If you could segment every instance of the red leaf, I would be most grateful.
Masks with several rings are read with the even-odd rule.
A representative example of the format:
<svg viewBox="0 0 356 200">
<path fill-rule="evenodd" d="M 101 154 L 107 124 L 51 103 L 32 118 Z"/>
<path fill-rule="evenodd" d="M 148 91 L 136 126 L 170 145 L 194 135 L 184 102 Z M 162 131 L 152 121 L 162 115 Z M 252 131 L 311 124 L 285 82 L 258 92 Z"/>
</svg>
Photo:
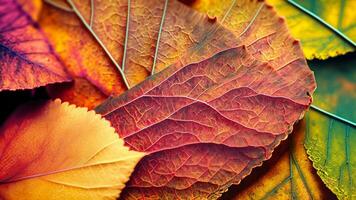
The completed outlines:
<svg viewBox="0 0 356 200">
<path fill-rule="evenodd" d="M 48 43 L 45 37 L 39 27 L 23 9 L 17 1 L 13 0 L 0 0 L 0 91 L 5 90 L 30 89 L 51 83 L 67 81 L 70 79 L 69 78 L 64 70 L 62 65 L 54 53 L 52 48 Z"/>
<path fill-rule="evenodd" d="M 184 66 L 179 62 L 146 80 L 141 84 L 122 95 L 108 100 L 96 110 L 109 120 L 126 143 L 132 149 L 149 153 L 140 163 L 132 176 L 124 195 L 127 198 L 159 198 L 174 199 L 178 197 L 182 199 L 203 198 L 214 195 L 218 195 L 232 183 L 239 183 L 241 179 L 250 173 L 251 169 L 270 157 L 275 146 L 290 133 L 293 125 L 300 118 L 311 103 L 310 94 L 315 90 L 315 80 L 302 55 L 287 65 L 275 63 L 273 67 L 267 63 L 262 63 L 249 54 L 243 46 L 224 51 L 199 63 L 189 64 Z M 293 46 L 299 45 L 293 42 Z"/>
</svg>

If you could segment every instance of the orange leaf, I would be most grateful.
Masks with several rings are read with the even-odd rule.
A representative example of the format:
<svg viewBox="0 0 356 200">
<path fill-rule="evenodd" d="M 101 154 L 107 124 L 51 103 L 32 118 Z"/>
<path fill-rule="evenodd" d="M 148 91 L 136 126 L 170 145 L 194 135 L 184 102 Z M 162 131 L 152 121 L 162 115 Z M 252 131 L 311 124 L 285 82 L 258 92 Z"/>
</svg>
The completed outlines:
<svg viewBox="0 0 356 200">
<path fill-rule="evenodd" d="M 76 77 L 73 82 L 63 84 L 55 85 L 50 85 L 46 88 L 49 94 L 52 98 L 59 98 L 64 101 L 70 102 L 73 104 L 78 105 L 92 109 L 97 105 L 98 105 L 106 99 L 107 99 L 107 95 L 104 94 L 89 82 L 87 79 L 83 78 Z"/>
<path fill-rule="evenodd" d="M 48 34 L 50 39 L 66 64 L 73 77 L 85 79 L 93 85 L 92 89 L 106 96 L 120 94 L 126 90 L 117 67 L 121 68 L 127 79 L 129 85 L 133 86 L 147 78 L 152 72 L 153 65 L 156 72 L 180 60 L 184 55 L 189 54 L 186 58 L 185 63 L 197 62 L 214 54 L 236 45 L 234 35 L 224 28 L 215 20 L 195 11 L 176 1 L 169 1 L 165 10 L 164 0 L 157 1 L 137 0 L 131 2 L 130 9 L 130 15 L 127 15 L 128 9 L 127 1 L 119 0 L 115 1 L 94 1 L 94 18 L 90 20 L 91 8 L 89 2 L 75 1 L 73 5 L 83 17 L 88 26 L 92 24 L 91 28 L 98 40 L 96 40 L 79 19 L 75 13 L 47 5 L 43 13 L 40 23 Z M 125 62 L 123 60 L 124 56 L 126 29 L 126 22 L 127 18 L 129 22 Z M 114 61 L 112 62 L 99 44 L 100 39 Z M 71 102 L 85 101 L 85 99 L 77 100 L 71 99 L 65 96 L 56 96 Z M 74 87 L 82 87 L 75 83 L 73 88 L 66 88 L 75 92 L 84 92 Z M 56 89 L 51 88 L 52 93 L 58 93 Z M 161 31 L 160 26 L 162 18 L 164 18 Z M 159 46 L 157 41 L 160 34 Z M 75 96 L 89 96 L 80 94 Z M 93 98 L 98 99 L 99 95 Z M 98 104 L 93 104 L 90 108 Z M 156 50 L 157 55 L 155 60 Z"/>
<path fill-rule="evenodd" d="M 117 69 L 112 64 L 108 57 L 106 57 L 105 53 L 90 34 L 85 28 L 77 17 L 73 13 L 64 11 L 52 6 L 44 4 L 44 8 L 39 21 L 40 24 L 53 44 L 56 50 L 65 64 L 67 70 L 74 79 L 75 83 L 71 87 L 53 86 L 50 90 L 50 94 L 56 94 L 64 100 L 74 103 L 83 102 L 75 105 L 87 105 L 91 108 L 98 104 L 93 104 L 85 98 L 75 99 L 71 99 L 71 97 L 85 97 L 93 94 L 95 99 L 99 99 L 103 96 L 118 95 L 126 90 L 119 73 L 117 73 Z M 74 94 L 71 96 L 61 95 L 62 92 Z M 84 81 L 77 82 L 78 78 L 79 79 Z M 57 88 L 61 91 L 58 93 Z M 85 83 L 84 87 L 81 83 Z M 82 90 L 83 86 L 86 90 Z"/>
<path fill-rule="evenodd" d="M 0 91 L 5 90 L 30 89 L 52 83 L 70 81 L 62 65 L 58 60 L 51 47 L 42 32 L 28 14 L 23 10 L 21 5 L 16 0 L 0 0 Z"/>
<path fill-rule="evenodd" d="M 42 8 L 42 0 L 17 0 L 22 6 L 25 11 L 33 18 L 31 19 L 37 20 L 40 14 L 40 12 Z"/>
<path fill-rule="evenodd" d="M 101 114 L 110 121 L 127 145 L 133 150 L 145 152 L 149 154 L 140 162 L 132 176 L 124 196 L 129 199 L 155 199 L 159 197 L 166 199 L 202 199 L 219 196 L 231 184 L 240 182 L 252 169 L 271 156 L 273 150 L 291 131 L 294 123 L 301 118 L 311 102 L 311 95 L 315 88 L 315 80 L 303 57 L 285 66 L 282 64 L 273 66 L 257 60 L 243 47 L 229 49 L 219 53 L 201 62 L 185 65 L 181 61 L 174 64 L 118 97 L 109 99 L 95 110 Z M 293 43 L 297 49 L 299 44 Z M 288 47 L 284 51 L 291 51 Z"/>
<path fill-rule="evenodd" d="M 84 199 L 116 199 L 128 179 L 136 164 L 144 154 L 132 151 L 123 146 L 123 141 L 119 139 L 114 130 L 107 121 L 102 119 L 92 111 L 88 112 L 86 108 L 77 108 L 73 105 L 63 104 L 59 101 L 34 103 L 19 108 L 5 123 L 0 129 L 0 199 Z"/>
</svg>

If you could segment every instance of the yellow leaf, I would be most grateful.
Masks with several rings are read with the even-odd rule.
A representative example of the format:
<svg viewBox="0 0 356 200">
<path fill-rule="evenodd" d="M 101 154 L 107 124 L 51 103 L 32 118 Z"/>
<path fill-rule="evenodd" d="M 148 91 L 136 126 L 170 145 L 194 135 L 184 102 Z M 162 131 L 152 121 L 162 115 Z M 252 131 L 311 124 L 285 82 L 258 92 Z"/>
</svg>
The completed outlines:
<svg viewBox="0 0 356 200">
<path fill-rule="evenodd" d="M 235 43 L 238 46 L 244 45 L 247 49 L 256 59 L 264 62 L 268 62 L 272 67 L 277 68 L 283 63 L 282 66 L 290 66 L 299 61 L 304 62 L 304 56 L 299 43 L 290 34 L 284 19 L 279 16 L 273 8 L 272 6 L 268 5 L 263 1 L 255 0 L 196 0 L 191 6 L 197 10 L 206 13 L 211 17 L 216 17 L 223 26 L 233 32 L 237 39 Z M 288 51 L 284 50 L 287 48 L 292 49 Z"/>
<path fill-rule="evenodd" d="M 86 108 L 78 108 L 58 101 L 51 102 L 34 103 L 20 108 L 7 120 L 0 130 L 0 199 L 28 199 L 73 199 L 77 200 L 100 199 L 116 199 L 123 188 L 135 166 L 144 154 L 129 150 L 115 132 L 108 122 L 92 111 L 88 112 Z"/>
<path fill-rule="evenodd" d="M 266 47 L 262 46 L 257 46 L 258 52 L 263 48 L 271 48 L 271 50 L 264 52 L 264 57 L 268 60 L 274 59 L 280 56 L 285 57 L 289 56 L 290 52 L 281 52 L 279 48 L 284 41 L 290 40 L 289 34 L 286 34 L 285 26 L 276 26 L 277 23 L 270 23 L 279 20 L 275 13 L 267 6 L 260 9 L 256 8 L 262 2 L 256 1 L 251 1 L 254 3 L 249 3 L 250 7 L 245 6 L 246 0 L 218 0 L 196 0 L 190 6 L 211 16 L 216 16 L 225 26 L 233 31 L 238 35 L 242 33 L 238 32 L 242 26 L 247 26 L 243 23 L 248 19 L 252 19 L 262 22 L 263 26 L 259 26 L 253 33 L 256 38 L 262 38 L 271 37 L 272 33 L 278 39 L 270 40 L 270 44 Z M 330 29 L 309 15 L 287 2 L 287 0 L 266 0 L 269 4 L 273 5 L 278 14 L 285 17 L 288 26 L 293 37 L 300 40 L 303 48 L 304 53 L 307 59 L 311 59 L 315 58 L 324 59 L 334 56 L 347 53 L 356 50 L 353 46 L 347 42 Z M 335 1 L 331 2 L 327 0 L 321 0 L 317 6 L 319 9 L 317 14 L 332 26 L 342 32 L 350 38 L 356 41 L 356 14 L 354 11 L 356 8 L 356 1 L 352 0 L 345 1 L 345 5 L 340 1 Z M 244 40 L 243 43 L 248 46 L 257 40 Z M 303 1 L 305 4 L 311 1 Z"/>
<path fill-rule="evenodd" d="M 344 54 L 355 50 L 355 48 L 340 37 L 330 29 L 312 17 L 292 5 L 285 0 L 268 0 L 268 2 L 274 6 L 279 14 L 286 17 L 288 26 L 290 29 L 293 36 L 301 40 L 302 45 L 305 56 L 309 59 L 317 58 L 320 59 L 326 59 L 326 58 Z M 351 39 L 355 41 L 356 39 L 356 1 L 352 0 L 346 0 L 345 6 L 341 1 L 320 0 L 316 6 L 318 10 L 316 11 L 321 18 L 332 26 L 344 33 Z M 308 0 L 303 3 L 309 2 Z"/>
</svg>

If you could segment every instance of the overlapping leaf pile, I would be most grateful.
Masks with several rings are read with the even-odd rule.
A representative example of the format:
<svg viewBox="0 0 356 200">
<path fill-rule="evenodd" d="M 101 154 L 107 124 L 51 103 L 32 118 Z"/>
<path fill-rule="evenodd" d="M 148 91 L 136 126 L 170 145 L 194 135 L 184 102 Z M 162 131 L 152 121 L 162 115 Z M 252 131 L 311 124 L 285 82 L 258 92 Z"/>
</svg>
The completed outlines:
<svg viewBox="0 0 356 200">
<path fill-rule="evenodd" d="M 32 90 L 30 95 L 33 101 L 39 98 L 57 98 L 94 111 L 78 108 L 59 101 L 32 103 L 20 108 L 5 121 L 0 130 L 0 199 L 116 199 L 118 195 L 122 199 L 217 199 L 233 184 L 238 184 L 255 168 L 271 157 L 274 150 L 293 130 L 293 125 L 301 119 L 312 102 L 312 95 L 316 87 L 314 76 L 305 59 L 299 42 L 292 37 L 283 18 L 278 15 L 272 6 L 262 1 L 209 0 L 185 1 L 187 5 L 175 0 L 116 0 L 110 1 L 52 0 L 40 1 L 0 0 L 0 76 L 1 90 L 19 90 L 46 87 Z M 297 144 L 280 163 L 289 163 L 290 174 L 275 187 L 265 187 L 266 192 L 254 194 L 255 186 L 237 195 L 242 198 L 274 197 L 269 188 L 287 198 L 289 193 L 277 191 L 288 181 L 292 184 L 290 191 L 293 197 L 324 198 L 322 185 L 315 173 L 304 169 L 311 166 L 308 160 L 303 162 L 301 171 L 298 160 L 307 158 L 301 143 Z M 307 58 L 332 56 L 350 51 L 352 47 L 345 45 L 334 51 L 335 43 L 315 54 L 315 44 L 304 48 Z M 307 145 L 309 153 L 318 147 L 311 140 Z M 347 187 L 346 196 L 352 197 L 352 184 Z M 332 182 L 326 181 L 328 187 L 337 187 Z M 273 177 L 276 172 L 270 171 L 268 177 Z M 106 118 L 101 120 L 95 112 Z M 326 28 L 325 33 L 334 34 Z M 292 26 L 292 35 L 297 32 Z M 350 168 L 350 159 L 345 165 Z M 292 185 L 300 180 L 302 184 Z M 346 157 L 350 157 L 348 147 Z M 307 182 L 303 174 L 308 174 Z"/>
<path fill-rule="evenodd" d="M 331 7 L 329 1 L 279 1 L 271 0 L 270 3 L 274 5 L 279 13 L 285 16 L 292 35 L 300 39 L 307 59 L 319 58 L 323 59 L 330 58 L 326 61 L 314 60 L 309 63 L 315 71 L 319 88 L 316 92 L 314 102 L 313 109 L 308 116 L 306 128 L 296 134 L 306 134 L 305 140 L 300 140 L 298 136 L 293 136 L 292 141 L 296 140 L 304 144 L 307 149 L 308 155 L 303 149 L 302 145 L 296 144 L 288 151 L 279 158 L 280 154 L 274 155 L 273 161 L 240 185 L 232 188 L 223 198 L 250 199 L 336 199 L 322 182 L 341 199 L 355 199 L 355 193 L 353 181 L 356 168 L 352 146 L 354 142 L 353 133 L 356 127 L 353 106 L 356 82 L 354 66 L 355 53 L 332 59 L 332 57 L 349 52 L 355 51 L 356 47 L 355 23 L 356 15 L 353 11 L 356 5 L 354 1 L 334 1 Z M 215 1 L 200 0 L 191 5 L 196 9 L 213 14 L 219 14 L 217 10 L 212 7 Z M 321 179 L 310 169 L 311 161 L 304 161 L 309 155 Z"/>
<path fill-rule="evenodd" d="M 151 153 L 139 165 L 129 184 L 128 195 L 167 196 L 167 198 L 178 198 L 174 195 L 189 199 L 197 196 L 207 196 L 218 193 L 232 183 L 237 183 L 250 172 L 252 167 L 260 165 L 262 161 L 270 157 L 274 147 L 291 131 L 293 123 L 300 119 L 303 112 L 310 103 L 310 98 L 307 94 L 313 90 L 314 85 L 309 86 L 296 95 L 288 91 L 296 91 L 300 84 L 293 81 L 293 77 L 284 80 L 278 73 L 284 71 L 278 71 L 267 64 L 258 62 L 248 55 L 244 48 L 235 48 L 222 52 L 202 62 L 181 67 L 180 63 L 174 65 L 121 96 L 107 101 L 96 110 L 112 123 L 119 134 L 132 149 Z M 305 79 L 307 83 L 313 82 L 313 76 L 309 72 L 310 78 Z M 302 77 L 308 77 L 308 74 L 301 74 Z"/>
<path fill-rule="evenodd" d="M 245 2 L 229 4 L 229 11 L 225 13 L 225 21 L 241 20 L 240 24 L 225 27 L 215 19 L 193 11 L 178 2 L 158 1 L 154 3 L 142 0 L 133 2 L 119 1 L 114 4 L 107 2 L 96 2 L 95 7 L 87 3 L 69 1 L 68 8 L 74 10 L 71 17 L 77 22 L 75 28 L 63 29 L 64 34 L 72 35 L 73 31 L 78 29 L 94 36 L 93 45 L 104 47 L 103 53 L 111 56 L 112 61 L 110 65 L 115 75 L 122 73 L 127 87 L 144 79 L 150 74 L 169 66 L 169 68 L 152 77 L 118 98 L 109 100 L 98 108 L 97 112 L 103 115 L 110 121 L 120 135 L 132 149 L 147 152 L 151 154 L 140 163 L 132 177 L 125 194 L 126 198 L 138 198 L 143 195 L 147 197 L 188 198 L 219 196 L 231 183 L 237 183 L 262 161 L 270 157 L 274 147 L 291 131 L 292 126 L 300 117 L 311 102 L 310 94 L 314 91 L 314 78 L 307 66 L 297 42 L 289 36 L 285 24 L 268 5 L 260 2 Z M 70 20 L 64 20 L 59 17 L 64 11 L 51 7 L 42 24 L 55 43 L 62 40 L 56 31 Z M 98 89 L 109 86 L 104 79 L 92 72 L 100 68 L 87 69 L 86 79 L 95 82 Z M 73 61 L 77 54 L 85 61 L 93 57 L 85 51 L 76 54 L 58 49 L 62 54 L 64 60 Z M 67 43 L 74 44 L 75 38 L 69 37 Z M 81 51 L 78 46 L 74 46 L 72 51 Z M 115 92 L 109 89 L 105 94 Z M 76 92 L 75 87 L 69 89 Z M 121 21 L 118 25 L 113 22 Z"/>
</svg>

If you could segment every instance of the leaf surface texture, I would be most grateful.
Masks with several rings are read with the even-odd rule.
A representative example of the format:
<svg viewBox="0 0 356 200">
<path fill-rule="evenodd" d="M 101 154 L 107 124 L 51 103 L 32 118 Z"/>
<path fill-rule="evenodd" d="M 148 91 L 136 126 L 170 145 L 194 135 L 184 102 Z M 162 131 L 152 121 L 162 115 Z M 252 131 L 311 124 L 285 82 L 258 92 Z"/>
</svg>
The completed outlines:
<svg viewBox="0 0 356 200">
<path fill-rule="evenodd" d="M 5 90 L 31 89 L 53 83 L 68 81 L 70 80 L 62 64 L 58 59 L 41 30 L 28 14 L 24 11 L 20 3 L 15 0 L 1 0 L 0 3 L 0 91 Z M 24 9 L 31 9 L 31 1 L 24 4 Z"/>
<path fill-rule="evenodd" d="M 313 58 L 324 59 L 354 51 L 356 47 L 348 42 L 322 23 L 306 13 L 284 0 L 268 0 L 268 2 L 275 6 L 279 14 L 280 14 L 286 17 L 288 25 L 294 37 L 300 39 L 303 46 L 303 50 L 308 60 Z M 301 1 L 296 1 L 296 3 L 308 10 L 339 31 L 355 43 L 356 39 L 356 14 L 354 11 L 356 8 L 356 2 L 352 0 L 334 1 L 321 0 Z"/>
<path fill-rule="evenodd" d="M 343 122 L 334 118 L 316 111 L 312 111 L 307 115 L 308 125 L 307 129 L 308 133 L 306 138 L 305 145 L 308 154 L 313 162 L 314 166 L 318 171 L 318 174 L 327 186 L 337 195 L 339 199 L 352 199 L 356 198 L 354 181 L 356 178 L 356 156 L 355 158 L 356 150 L 354 147 L 356 140 L 356 130 L 355 123 L 356 119 L 355 112 L 356 90 L 355 86 L 356 74 L 354 69 L 356 62 L 354 54 L 325 61 L 313 61 L 310 64 L 317 73 L 318 88 L 314 96 L 315 104 L 322 109 L 335 114 L 354 123 L 352 124 Z"/>
<path fill-rule="evenodd" d="M 144 154 L 139 152 L 131 151 L 123 145 L 123 140 L 119 138 L 110 124 L 92 111 L 88 112 L 86 108 L 79 108 L 57 100 L 53 102 L 34 103 L 23 106 L 13 113 L 0 129 L 0 199 L 8 199 L 72 199 L 116 199 L 123 188 L 135 166 Z"/>
<path fill-rule="evenodd" d="M 305 119 L 296 125 L 292 133 L 287 140 L 278 147 L 273 154 L 272 158 L 264 163 L 262 167 L 256 169 L 252 174 L 242 181 L 242 183 L 236 186 L 232 186 L 224 196 L 231 196 L 231 199 L 261 200 L 263 199 L 267 200 L 278 199 L 282 200 L 289 199 L 321 200 L 326 199 L 331 200 L 336 198 L 330 190 L 328 190 L 316 172 L 312 165 L 312 163 L 308 158 L 304 145 L 306 125 Z"/>
<path fill-rule="evenodd" d="M 58 9 L 52 6 L 46 8 L 40 23 L 48 34 L 72 75 L 77 80 L 81 80 L 74 83 L 74 87 L 64 89 L 62 94 L 56 95 L 66 100 L 92 108 L 102 102 L 107 96 L 120 94 L 127 89 L 124 84 L 119 72 L 121 69 L 130 87 L 135 85 L 151 75 L 152 67 L 155 66 L 156 73 L 181 59 L 185 54 L 185 63 L 197 62 L 223 50 L 236 46 L 235 36 L 214 20 L 189 8 L 177 1 L 169 1 L 165 10 L 165 0 L 150 1 L 142 0 L 135 0 L 130 2 L 123 0 L 114 1 L 94 1 L 93 8 L 89 2 L 74 1 L 73 4 L 88 25 L 92 24 L 91 29 L 110 54 L 105 53 L 102 48 L 75 14 Z M 92 96 L 87 94 L 95 94 L 89 102 L 84 98 L 79 100 L 74 98 Z M 90 19 L 92 7 L 94 11 L 94 17 Z M 117 65 L 108 58 L 109 54 Z M 162 29 L 159 28 L 163 17 Z M 56 87 L 52 93 L 57 93 Z M 157 46 L 158 34 L 160 38 Z M 130 15 L 126 15 L 130 9 Z"/>
<path fill-rule="evenodd" d="M 313 75 L 303 60 L 282 68 L 275 68 L 264 62 L 260 62 L 250 55 L 245 47 L 230 49 L 219 53 L 201 62 L 185 65 L 179 62 L 146 80 L 119 97 L 109 99 L 95 110 L 109 120 L 116 129 L 120 136 L 131 149 L 148 153 L 140 163 L 133 174 L 125 193 L 124 197 L 130 199 L 138 199 L 143 198 L 154 199 L 160 197 L 168 199 L 181 198 L 185 199 L 217 197 L 232 183 L 239 183 L 241 179 L 250 173 L 251 169 L 270 157 L 275 146 L 285 139 L 292 129 L 293 124 L 301 117 L 311 102 L 311 98 L 308 94 L 312 93 L 315 87 Z"/>
</svg>

